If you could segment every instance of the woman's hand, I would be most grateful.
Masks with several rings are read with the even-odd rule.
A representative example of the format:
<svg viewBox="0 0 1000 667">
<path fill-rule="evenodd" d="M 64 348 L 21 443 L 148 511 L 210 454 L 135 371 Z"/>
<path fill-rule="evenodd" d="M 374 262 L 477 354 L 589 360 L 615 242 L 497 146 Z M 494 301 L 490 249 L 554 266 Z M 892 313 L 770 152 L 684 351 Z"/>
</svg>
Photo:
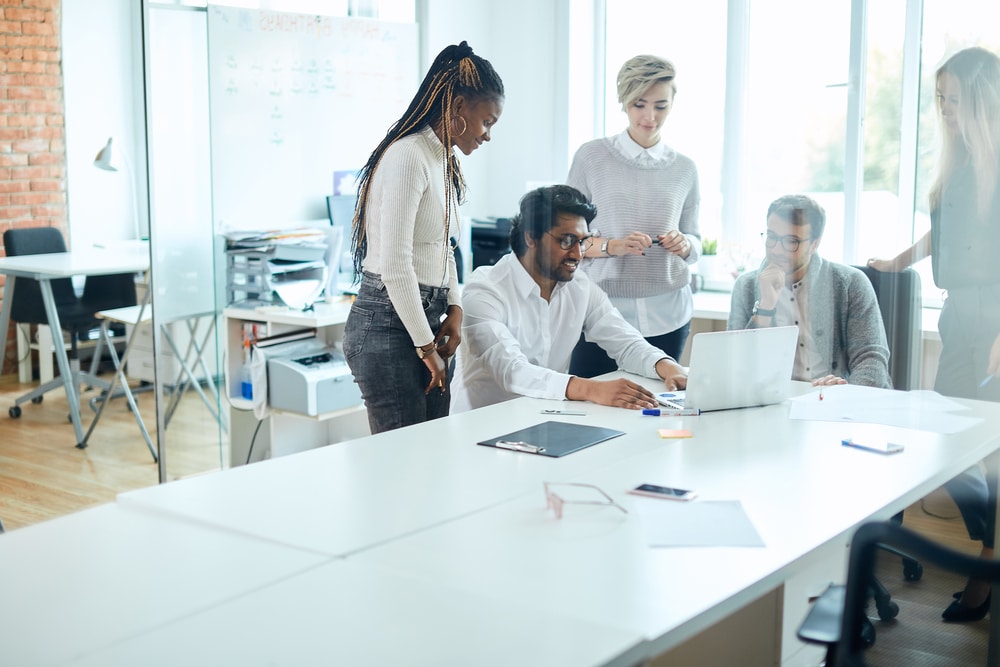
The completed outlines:
<svg viewBox="0 0 1000 667">
<path fill-rule="evenodd" d="M 442 323 L 435 340 L 438 352 L 443 359 L 448 359 L 454 356 L 461 341 L 461 334 L 463 314 L 462 308 L 456 305 L 452 305 L 448 307 L 446 316 Z"/>
<path fill-rule="evenodd" d="M 613 256 L 638 255 L 644 255 L 645 249 L 652 246 L 652 238 L 647 234 L 638 231 L 634 231 L 623 238 L 612 239 L 608 240 L 608 255 Z"/>
<path fill-rule="evenodd" d="M 431 353 L 427 354 L 422 360 L 425 365 L 431 373 L 431 378 L 429 383 L 425 389 L 425 395 L 429 394 L 432 390 L 437 389 L 443 394 L 445 391 L 447 376 L 446 372 L 447 368 L 443 358 L 435 348 Z"/>
<path fill-rule="evenodd" d="M 685 259 L 691 254 L 691 244 L 685 235 L 678 231 L 674 230 L 658 237 L 659 245 L 669 252 Z"/>
<path fill-rule="evenodd" d="M 867 261 L 867 266 L 873 268 L 878 271 L 885 272 L 898 272 L 899 270 L 896 266 L 895 260 L 889 260 L 878 258 L 872 258 Z"/>
</svg>

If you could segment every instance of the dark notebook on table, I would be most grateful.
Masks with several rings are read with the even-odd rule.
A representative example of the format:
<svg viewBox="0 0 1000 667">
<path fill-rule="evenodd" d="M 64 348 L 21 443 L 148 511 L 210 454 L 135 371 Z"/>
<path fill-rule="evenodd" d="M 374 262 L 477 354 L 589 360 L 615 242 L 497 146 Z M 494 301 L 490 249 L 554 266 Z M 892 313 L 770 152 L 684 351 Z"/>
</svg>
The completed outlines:
<svg viewBox="0 0 1000 667">
<path fill-rule="evenodd" d="M 613 429 L 555 421 L 548 421 L 530 427 L 476 443 L 480 445 L 500 448 L 552 457 L 560 457 L 624 434 L 624 432 Z"/>
</svg>

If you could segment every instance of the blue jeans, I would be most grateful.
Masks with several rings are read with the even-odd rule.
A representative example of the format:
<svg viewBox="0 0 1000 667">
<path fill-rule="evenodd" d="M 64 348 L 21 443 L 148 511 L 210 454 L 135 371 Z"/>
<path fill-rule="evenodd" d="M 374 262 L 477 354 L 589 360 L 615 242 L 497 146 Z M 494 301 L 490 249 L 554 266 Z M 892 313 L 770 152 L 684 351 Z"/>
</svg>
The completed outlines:
<svg viewBox="0 0 1000 667">
<path fill-rule="evenodd" d="M 582 334 L 572 354 L 569 373 L 582 378 L 590 378 L 618 370 L 618 365 L 598 344 L 586 341 Z M 683 352 L 690 330 L 690 321 L 674 331 L 669 333 L 645 338 L 651 345 L 660 349 L 675 360 L 679 360 Z"/>
<path fill-rule="evenodd" d="M 414 344 L 393 307 L 380 277 L 366 272 L 363 276 L 357 297 L 346 322 L 343 341 L 345 357 L 365 402 L 370 429 L 373 434 L 427 421 L 448 415 L 450 406 L 450 373 L 443 392 L 435 388 L 425 395 L 425 389 L 431 378 L 430 372 L 416 354 Z M 428 323 L 436 336 L 448 306 L 448 288 L 420 285 L 420 293 Z"/>
</svg>

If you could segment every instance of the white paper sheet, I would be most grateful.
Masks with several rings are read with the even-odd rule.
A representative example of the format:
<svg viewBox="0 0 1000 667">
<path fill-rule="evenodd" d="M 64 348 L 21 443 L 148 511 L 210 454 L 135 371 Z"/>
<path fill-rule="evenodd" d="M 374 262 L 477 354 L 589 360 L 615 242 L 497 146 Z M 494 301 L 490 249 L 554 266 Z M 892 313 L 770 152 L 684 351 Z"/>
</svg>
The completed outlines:
<svg viewBox="0 0 1000 667">
<path fill-rule="evenodd" d="M 979 423 L 981 419 L 954 413 L 969 410 L 966 406 L 932 391 L 923 390 L 909 391 L 900 391 L 853 385 L 835 385 L 815 390 L 790 401 L 789 419 L 871 423 L 915 429 L 944 434 L 957 433 Z"/>
</svg>

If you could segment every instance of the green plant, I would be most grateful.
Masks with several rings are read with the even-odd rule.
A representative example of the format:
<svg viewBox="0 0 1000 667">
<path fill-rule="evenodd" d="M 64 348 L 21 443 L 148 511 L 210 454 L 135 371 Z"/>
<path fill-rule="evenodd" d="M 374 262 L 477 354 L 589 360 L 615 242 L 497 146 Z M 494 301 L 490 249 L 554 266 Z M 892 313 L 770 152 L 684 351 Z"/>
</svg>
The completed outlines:
<svg viewBox="0 0 1000 667">
<path fill-rule="evenodd" d="M 706 238 L 702 240 L 702 256 L 711 255 L 717 255 L 718 240 Z"/>
</svg>

